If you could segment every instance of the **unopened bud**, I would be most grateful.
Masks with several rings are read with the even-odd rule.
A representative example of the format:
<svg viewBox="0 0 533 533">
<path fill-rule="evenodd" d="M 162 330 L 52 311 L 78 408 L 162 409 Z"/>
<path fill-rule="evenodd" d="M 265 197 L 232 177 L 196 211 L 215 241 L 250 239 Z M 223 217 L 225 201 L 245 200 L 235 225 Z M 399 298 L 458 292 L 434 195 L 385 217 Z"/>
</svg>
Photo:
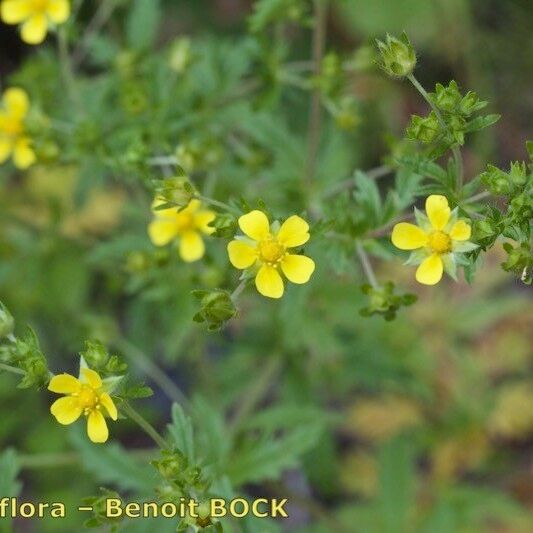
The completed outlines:
<svg viewBox="0 0 533 533">
<path fill-rule="evenodd" d="M 381 56 L 378 62 L 379 66 L 391 77 L 400 78 L 407 76 L 413 72 L 417 62 L 416 54 L 406 34 L 404 32 L 400 39 L 387 34 L 385 43 L 377 39 L 376 43 Z"/>
</svg>

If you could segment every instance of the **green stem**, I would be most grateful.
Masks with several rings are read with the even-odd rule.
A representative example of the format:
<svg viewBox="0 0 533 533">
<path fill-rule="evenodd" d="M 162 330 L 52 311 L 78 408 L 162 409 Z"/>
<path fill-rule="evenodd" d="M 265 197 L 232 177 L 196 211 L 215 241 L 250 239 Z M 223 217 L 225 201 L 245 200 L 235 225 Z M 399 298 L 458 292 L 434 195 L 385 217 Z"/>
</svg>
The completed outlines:
<svg viewBox="0 0 533 533">
<path fill-rule="evenodd" d="M 153 426 L 125 400 L 120 405 L 121 410 L 144 431 L 148 434 L 159 447 L 164 450 L 168 448 L 168 444 L 165 440 Z"/>
<path fill-rule="evenodd" d="M 449 131 L 449 129 L 439 109 L 434 103 L 427 92 L 422 85 L 421 85 L 413 74 L 409 74 L 407 77 L 409 80 L 422 96 L 430 106 L 444 130 Z M 456 167 L 457 179 L 457 191 L 460 191 L 463 185 L 464 173 L 464 169 L 462 157 L 460 149 L 458 145 L 454 143 L 451 148 Z"/>
<path fill-rule="evenodd" d="M 141 370 L 145 372 L 147 376 L 153 380 L 167 396 L 171 401 L 187 406 L 188 401 L 185 395 L 181 390 L 167 375 L 162 369 L 139 349 L 128 341 L 124 340 L 119 340 L 114 343 L 119 351 L 123 352 L 127 359 L 137 366 Z"/>
<path fill-rule="evenodd" d="M 83 36 L 80 38 L 72 56 L 73 60 L 73 65 L 77 66 L 85 58 L 87 51 L 87 46 L 90 42 L 95 34 L 102 28 L 112 15 L 115 9 L 121 2 L 121 0 L 102 0 L 98 8 L 93 17 L 87 25 Z"/>
<path fill-rule="evenodd" d="M 0 363 L 0 370 L 4 370 L 4 371 L 19 375 L 25 375 L 26 373 L 25 371 L 15 367 L 2 363 Z"/>
<path fill-rule="evenodd" d="M 231 294 L 231 299 L 235 302 L 238 298 L 245 288 L 247 284 L 248 279 L 242 280 Z"/>
<path fill-rule="evenodd" d="M 271 356 L 265 367 L 259 375 L 259 377 L 245 392 L 238 406 L 230 423 L 230 431 L 234 433 L 242 423 L 253 411 L 257 405 L 268 391 L 274 378 L 282 366 L 282 362 L 280 356 Z"/>
<path fill-rule="evenodd" d="M 367 278 L 369 282 L 372 287 L 377 288 L 379 285 L 376 278 L 371 264 L 369 258 L 360 242 L 357 242 L 356 246 L 356 250 L 364 271 Z"/>
<path fill-rule="evenodd" d="M 235 215 L 240 216 L 241 213 L 236 209 L 225 203 L 202 195 L 196 195 L 195 197 L 203 202 L 203 203 L 214 206 L 226 211 Z"/>
<path fill-rule="evenodd" d="M 69 53 L 68 48 L 68 43 L 66 31 L 64 27 L 58 29 L 58 52 L 63 76 L 68 96 L 74 107 L 81 111 L 82 107 L 78 97 L 75 79 Z"/>
<path fill-rule="evenodd" d="M 80 454 L 73 452 L 68 453 L 53 453 L 31 454 L 17 455 L 17 462 L 21 469 L 32 470 L 71 466 L 79 466 L 81 459 Z M 127 453 L 136 459 L 144 461 L 148 460 L 156 454 L 157 450 L 132 450 Z"/>
<path fill-rule="evenodd" d="M 320 142 L 322 117 L 321 110 L 321 95 L 320 88 L 316 86 L 311 96 L 309 116 L 308 131 L 307 164 L 305 172 L 305 181 L 308 186 L 315 176 Z M 312 42 L 313 68 L 313 72 L 315 80 L 321 75 L 321 65 L 324 52 L 326 37 L 327 7 L 328 0 L 314 0 L 314 10 L 315 18 Z"/>
</svg>

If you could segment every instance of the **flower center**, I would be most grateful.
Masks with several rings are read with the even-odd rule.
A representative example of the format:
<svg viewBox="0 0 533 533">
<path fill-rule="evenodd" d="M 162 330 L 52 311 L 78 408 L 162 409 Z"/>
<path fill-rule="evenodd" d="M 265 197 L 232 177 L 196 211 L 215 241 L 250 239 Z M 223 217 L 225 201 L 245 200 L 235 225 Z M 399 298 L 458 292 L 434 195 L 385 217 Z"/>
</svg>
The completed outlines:
<svg viewBox="0 0 533 533">
<path fill-rule="evenodd" d="M 11 117 L 5 117 L 0 124 L 0 128 L 4 134 L 12 136 L 16 136 L 22 133 L 23 129 L 20 119 Z"/>
<path fill-rule="evenodd" d="M 190 213 L 177 213 L 176 220 L 176 226 L 179 231 L 184 231 L 194 229 L 194 216 Z"/>
<path fill-rule="evenodd" d="M 78 400 L 80 407 L 85 410 L 90 410 L 94 409 L 97 405 L 99 401 L 98 397 L 95 391 L 91 387 L 87 385 L 83 385 L 78 395 Z"/>
<path fill-rule="evenodd" d="M 429 235 L 429 247 L 435 252 L 439 254 L 447 253 L 451 251 L 451 239 L 449 235 L 441 231 L 436 231 Z"/>
<path fill-rule="evenodd" d="M 263 262 L 271 264 L 275 264 L 279 262 L 284 256 L 286 252 L 284 246 L 279 243 L 276 239 L 270 236 L 259 243 L 259 254 L 260 258 Z"/>
<path fill-rule="evenodd" d="M 37 12 L 42 13 L 46 12 L 48 8 L 49 0 L 31 0 L 31 7 L 33 11 L 33 12 Z"/>
</svg>

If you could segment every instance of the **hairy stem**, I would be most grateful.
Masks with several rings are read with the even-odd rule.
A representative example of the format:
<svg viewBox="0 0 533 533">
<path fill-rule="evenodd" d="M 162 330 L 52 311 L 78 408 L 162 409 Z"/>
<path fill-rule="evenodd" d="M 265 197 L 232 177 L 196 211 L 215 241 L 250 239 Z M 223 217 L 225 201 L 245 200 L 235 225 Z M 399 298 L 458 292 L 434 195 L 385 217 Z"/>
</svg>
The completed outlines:
<svg viewBox="0 0 533 533">
<path fill-rule="evenodd" d="M 165 440 L 153 426 L 125 400 L 119 405 L 124 414 L 126 415 L 140 427 L 145 433 L 149 435 L 158 446 L 163 450 L 168 448 L 168 444 Z"/>
<path fill-rule="evenodd" d="M 428 93 L 418 81 L 413 74 L 409 74 L 407 77 L 413 85 L 430 106 L 434 112 L 439 122 L 444 129 L 449 130 L 440 111 L 431 99 Z M 454 144 L 451 149 L 455 163 L 457 176 L 457 191 L 461 190 L 463 185 L 464 173 L 464 169 L 461 151 L 458 145 Z"/>
<path fill-rule="evenodd" d="M 315 176 L 320 140 L 322 116 L 321 112 L 320 89 L 317 85 L 311 95 L 308 129 L 307 161 L 305 175 L 305 180 L 306 184 L 310 184 Z M 321 65 L 324 51 L 326 36 L 327 8 L 327 0 L 315 0 L 314 4 L 315 8 L 315 20 L 312 43 L 313 57 L 313 72 L 315 79 L 318 78 L 321 72 Z"/>
<path fill-rule="evenodd" d="M 241 214 L 237 209 L 223 202 L 201 195 L 196 195 L 195 197 L 203 202 L 203 203 L 214 206 L 238 216 Z"/>
<path fill-rule="evenodd" d="M 49 453 L 29 454 L 17 455 L 17 462 L 21 469 L 32 470 L 51 468 L 72 466 L 76 467 L 80 465 L 81 459 L 80 454 L 73 452 L 65 452 L 61 453 Z M 134 458 L 143 461 L 147 461 L 157 453 L 157 450 L 148 450 L 131 450 L 127 453 Z"/>
<path fill-rule="evenodd" d="M 240 425 L 253 411 L 257 405 L 268 391 L 274 378 L 280 370 L 282 364 L 280 356 L 271 356 L 265 367 L 260 374 L 257 380 L 246 389 L 242 399 L 239 404 L 230 423 L 230 429 L 234 432 Z"/>
<path fill-rule="evenodd" d="M 26 373 L 25 371 L 15 367 L 13 367 L 4 363 L 0 363 L 0 370 L 1 370 L 15 374 L 20 375 L 25 375 Z"/>
<path fill-rule="evenodd" d="M 102 28 L 112 15 L 115 9 L 122 0 L 102 0 L 93 17 L 88 24 L 85 31 L 74 51 L 72 57 L 74 66 L 78 66 L 84 59 L 87 53 L 87 47 L 94 35 Z"/>
<path fill-rule="evenodd" d="M 356 246 L 356 250 L 364 271 L 367 278 L 369 282 L 372 287 L 377 288 L 379 285 L 376 278 L 371 264 L 369 258 L 360 242 L 357 242 Z"/>
<path fill-rule="evenodd" d="M 184 406 L 188 406 L 188 401 L 185 395 L 181 390 L 155 362 L 134 345 L 125 340 L 118 340 L 115 344 L 118 350 L 124 353 L 127 359 L 137 366 L 140 370 L 144 371 L 149 378 L 153 380 L 171 401 L 178 403 Z"/>
<path fill-rule="evenodd" d="M 241 281 L 231 294 L 231 299 L 235 302 L 238 298 L 245 288 L 247 284 L 247 279 Z"/>
</svg>

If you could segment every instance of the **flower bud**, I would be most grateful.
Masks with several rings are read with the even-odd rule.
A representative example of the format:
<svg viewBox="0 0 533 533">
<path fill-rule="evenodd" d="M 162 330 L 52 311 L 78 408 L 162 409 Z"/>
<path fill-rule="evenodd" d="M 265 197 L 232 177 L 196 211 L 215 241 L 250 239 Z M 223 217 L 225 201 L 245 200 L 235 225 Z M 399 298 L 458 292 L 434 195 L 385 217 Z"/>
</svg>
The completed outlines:
<svg viewBox="0 0 533 533">
<path fill-rule="evenodd" d="M 187 37 L 182 37 L 177 39 L 171 44 L 169 60 L 169 66 L 171 70 L 179 74 L 183 73 L 189 65 L 192 57 L 191 52 L 191 40 Z"/>
<path fill-rule="evenodd" d="M 163 200 L 167 203 L 172 203 L 179 207 L 183 207 L 187 206 L 196 194 L 195 188 L 187 178 L 179 177 L 175 177 L 169 178 L 161 182 L 161 187 L 158 187 L 156 197 Z"/>
<path fill-rule="evenodd" d="M 0 302 L 0 339 L 12 334 L 14 330 L 14 320 L 12 316 L 2 302 Z"/>
<path fill-rule="evenodd" d="M 435 141 L 440 131 L 440 125 L 437 117 L 433 111 L 426 117 L 421 117 L 417 115 L 412 115 L 411 122 L 407 129 L 407 135 L 410 139 L 417 140 L 426 144 Z"/>
<path fill-rule="evenodd" d="M 217 331 L 228 321 L 232 319 L 237 313 L 237 309 L 229 293 L 225 291 L 217 289 L 209 292 L 205 291 L 194 291 L 192 294 L 200 300 L 201 310 L 194 316 L 193 320 L 200 323 L 207 322 L 209 331 Z"/>
<path fill-rule="evenodd" d="M 378 62 L 379 66 L 391 77 L 400 78 L 407 76 L 413 72 L 417 61 L 415 52 L 406 34 L 404 32 L 400 39 L 387 34 L 386 41 L 375 40 L 381 57 Z"/>
</svg>

